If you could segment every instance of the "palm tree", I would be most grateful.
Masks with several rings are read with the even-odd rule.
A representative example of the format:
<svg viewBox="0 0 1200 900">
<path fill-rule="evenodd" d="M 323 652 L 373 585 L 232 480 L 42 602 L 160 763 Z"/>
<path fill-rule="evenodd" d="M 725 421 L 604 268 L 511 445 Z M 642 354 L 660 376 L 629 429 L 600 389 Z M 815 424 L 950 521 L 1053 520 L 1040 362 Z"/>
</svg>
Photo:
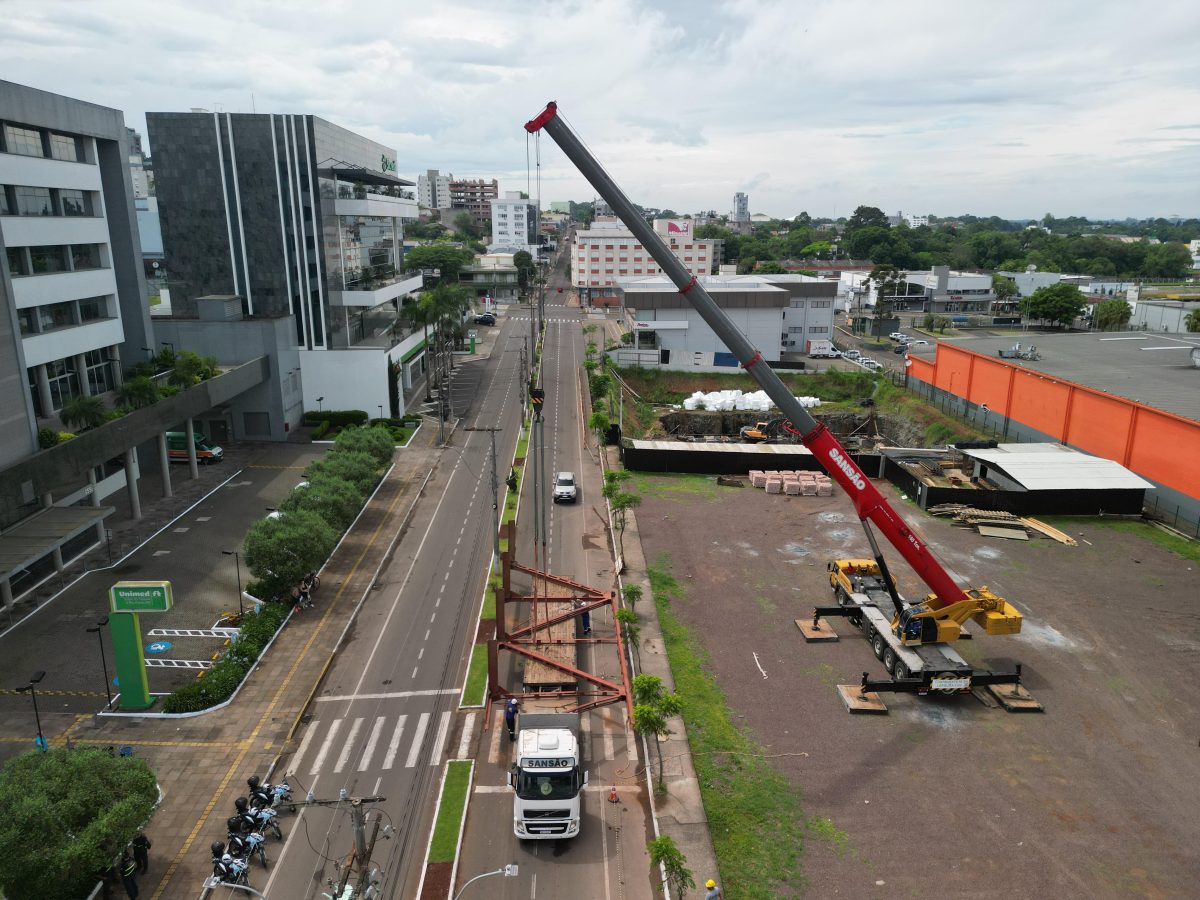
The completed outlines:
<svg viewBox="0 0 1200 900">
<path fill-rule="evenodd" d="M 107 418 L 105 405 L 99 397 L 84 395 L 77 395 L 68 399 L 60 412 L 60 418 L 64 424 L 84 430 L 95 427 L 103 423 Z"/>
<path fill-rule="evenodd" d="M 421 327 L 423 331 L 424 344 L 428 353 L 429 341 L 429 326 L 434 323 L 432 297 L 431 292 L 423 292 L 415 302 L 405 304 L 401 310 L 401 317 L 405 322 L 413 327 Z M 430 379 L 426 377 L 426 403 L 433 399 L 430 390 Z"/>
<path fill-rule="evenodd" d="M 1188 313 L 1184 320 L 1186 330 L 1193 333 L 1200 332 L 1200 309 L 1196 309 Z"/>
<path fill-rule="evenodd" d="M 462 285 L 440 284 L 429 293 L 433 313 L 433 317 L 437 330 L 440 345 L 461 335 L 463 315 L 471 308 L 471 295 Z M 453 369 L 453 357 L 450 362 Z"/>
</svg>

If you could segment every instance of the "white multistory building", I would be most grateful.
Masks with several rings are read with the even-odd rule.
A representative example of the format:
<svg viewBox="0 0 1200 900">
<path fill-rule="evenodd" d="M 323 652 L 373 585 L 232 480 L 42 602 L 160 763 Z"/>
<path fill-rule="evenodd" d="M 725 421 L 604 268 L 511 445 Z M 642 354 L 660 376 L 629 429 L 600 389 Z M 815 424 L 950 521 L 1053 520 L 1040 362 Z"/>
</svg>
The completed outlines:
<svg viewBox="0 0 1200 900">
<path fill-rule="evenodd" d="M 451 203 L 450 182 L 453 175 L 441 175 L 438 170 L 430 169 L 424 174 L 418 175 L 418 198 L 420 206 L 429 209 L 450 209 Z"/>
<path fill-rule="evenodd" d="M 501 198 L 491 200 L 492 240 L 488 248 L 489 253 L 505 252 L 512 253 L 523 251 L 534 253 L 537 242 L 538 214 L 537 206 L 516 191 L 509 191 Z"/>
<path fill-rule="evenodd" d="M 733 200 L 732 221 L 736 223 L 742 223 L 749 222 L 750 220 L 748 195 L 743 192 L 736 192 Z"/>
<path fill-rule="evenodd" d="M 609 217 L 595 219 L 590 228 L 575 233 L 572 269 L 572 277 L 583 298 L 608 295 L 617 278 L 651 276 L 661 274 L 661 269 L 646 250 L 619 220 Z M 720 260 L 722 240 L 693 238 L 693 220 L 656 219 L 653 228 L 668 244 L 678 259 L 695 275 L 708 275 Z"/>
</svg>

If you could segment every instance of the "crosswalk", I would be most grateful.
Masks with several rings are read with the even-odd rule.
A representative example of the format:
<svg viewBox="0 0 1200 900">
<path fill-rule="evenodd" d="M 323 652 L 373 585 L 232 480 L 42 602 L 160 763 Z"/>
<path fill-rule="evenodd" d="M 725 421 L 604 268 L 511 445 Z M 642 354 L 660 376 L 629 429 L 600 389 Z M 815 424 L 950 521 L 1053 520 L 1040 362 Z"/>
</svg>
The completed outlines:
<svg viewBox="0 0 1200 900">
<path fill-rule="evenodd" d="M 569 318 L 551 317 L 547 316 L 545 320 L 547 323 L 578 324 L 581 320 L 577 317 Z M 508 316 L 510 320 L 515 321 L 526 322 L 530 321 L 530 316 L 525 316 L 516 315 L 514 316 Z"/>
<path fill-rule="evenodd" d="M 341 717 L 330 720 L 314 720 L 307 728 L 289 768 L 293 772 L 307 771 L 310 776 L 320 774 L 331 760 L 333 774 L 348 772 L 386 771 L 398 766 L 411 769 L 421 764 L 437 765 L 441 762 L 452 723 L 452 712 L 448 710 L 439 714 L 426 712 L 411 716 Z"/>
</svg>

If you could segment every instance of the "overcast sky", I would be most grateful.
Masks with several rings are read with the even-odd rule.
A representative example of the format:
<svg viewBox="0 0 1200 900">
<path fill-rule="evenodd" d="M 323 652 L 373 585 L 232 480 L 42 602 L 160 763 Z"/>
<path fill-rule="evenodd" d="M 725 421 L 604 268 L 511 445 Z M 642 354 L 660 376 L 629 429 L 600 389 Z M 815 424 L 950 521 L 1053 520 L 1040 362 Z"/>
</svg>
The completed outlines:
<svg viewBox="0 0 1200 900">
<path fill-rule="evenodd" d="M 220 110 L 315 114 L 396 148 L 402 177 L 434 168 L 463 177 L 498 177 L 502 190 L 525 189 L 527 145 L 523 124 L 552 100 L 633 201 L 649 206 L 729 212 L 736 190 L 749 193 L 751 212 L 840 216 L 865 203 L 892 212 L 1038 217 L 1047 212 L 1102 217 L 1200 214 L 1200 2 L 1163 0 L 1150 4 L 1104 0 L 958 0 L 893 2 L 848 0 L 551 0 L 544 2 L 217 0 L 184 3 L 171 0 L 2 0 L 0 78 L 117 108 L 143 133 L 145 111 Z M 541 200 L 590 199 L 594 193 L 549 139 L 542 136 Z"/>
</svg>

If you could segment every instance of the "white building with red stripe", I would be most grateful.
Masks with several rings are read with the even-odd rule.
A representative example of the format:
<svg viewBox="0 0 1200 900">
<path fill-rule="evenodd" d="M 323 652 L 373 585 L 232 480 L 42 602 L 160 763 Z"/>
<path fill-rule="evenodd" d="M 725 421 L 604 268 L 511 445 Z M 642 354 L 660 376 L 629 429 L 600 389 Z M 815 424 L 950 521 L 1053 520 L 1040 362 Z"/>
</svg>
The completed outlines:
<svg viewBox="0 0 1200 900">
<path fill-rule="evenodd" d="M 589 228 L 576 231 L 572 261 L 572 278 L 583 300 L 612 296 L 612 287 L 617 279 L 661 275 L 661 269 L 646 250 L 616 217 L 598 217 Z M 668 243 L 674 253 L 691 273 L 698 276 L 711 274 L 720 262 L 722 241 L 718 239 L 696 239 L 693 235 L 693 221 L 686 219 L 655 219 L 654 230 Z"/>
</svg>

